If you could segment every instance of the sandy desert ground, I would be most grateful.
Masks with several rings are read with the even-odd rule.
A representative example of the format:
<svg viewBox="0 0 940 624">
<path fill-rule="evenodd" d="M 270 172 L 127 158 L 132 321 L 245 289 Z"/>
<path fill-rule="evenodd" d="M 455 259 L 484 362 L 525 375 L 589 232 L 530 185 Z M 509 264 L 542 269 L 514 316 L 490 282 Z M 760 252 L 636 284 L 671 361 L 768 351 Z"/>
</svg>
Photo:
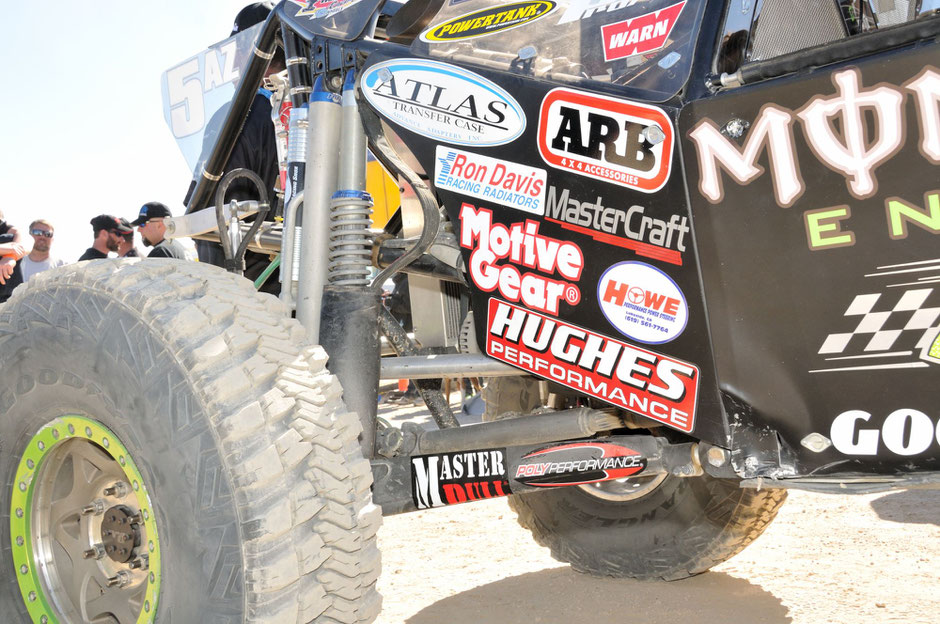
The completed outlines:
<svg viewBox="0 0 940 624">
<path fill-rule="evenodd" d="M 634 622 L 648 624 L 940 624 L 940 490 L 910 490 L 863 496 L 823 495 L 793 491 L 770 528 L 741 554 L 705 574 L 679 582 L 646 582 L 592 578 L 572 572 L 568 566 L 556 561 L 517 524 L 504 499 L 499 499 L 385 518 L 379 537 L 384 569 L 378 585 L 385 601 L 379 624 L 621 624 Z M 382 415 L 393 420 L 409 418 L 428 420 L 424 410 L 384 408 Z"/>
</svg>

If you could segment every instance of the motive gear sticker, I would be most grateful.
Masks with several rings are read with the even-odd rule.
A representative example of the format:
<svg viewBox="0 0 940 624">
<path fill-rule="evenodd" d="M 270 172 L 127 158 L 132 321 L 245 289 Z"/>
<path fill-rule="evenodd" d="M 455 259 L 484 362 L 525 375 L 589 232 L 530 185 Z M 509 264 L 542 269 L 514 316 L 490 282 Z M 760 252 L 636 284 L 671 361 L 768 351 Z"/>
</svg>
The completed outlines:
<svg viewBox="0 0 940 624">
<path fill-rule="evenodd" d="M 649 344 L 659 344 L 671 341 L 683 332 L 688 321 L 688 308 L 684 295 L 676 283 L 667 274 L 644 262 L 629 261 L 616 264 L 606 270 L 598 283 L 597 298 L 598 304 L 608 321 L 622 334 L 635 340 Z"/>
<path fill-rule="evenodd" d="M 625 446 L 600 442 L 584 442 L 549 447 L 529 453 L 523 457 L 515 472 L 514 479 L 523 484 L 536 487 L 553 487 L 594 483 L 633 476 L 645 469 L 648 461 L 640 453 Z"/>
</svg>

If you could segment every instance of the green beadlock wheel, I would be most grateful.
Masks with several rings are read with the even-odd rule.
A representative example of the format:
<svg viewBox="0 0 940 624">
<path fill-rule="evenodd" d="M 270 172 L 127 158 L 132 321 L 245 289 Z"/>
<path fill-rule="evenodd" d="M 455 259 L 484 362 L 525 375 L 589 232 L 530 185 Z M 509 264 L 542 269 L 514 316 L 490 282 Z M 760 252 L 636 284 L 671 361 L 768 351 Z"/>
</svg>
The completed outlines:
<svg viewBox="0 0 940 624">
<path fill-rule="evenodd" d="M 57 612 L 68 621 L 94 620 L 105 614 L 141 624 L 154 621 L 161 581 L 158 531 L 145 481 L 129 452 L 111 430 L 92 419 L 70 414 L 51 421 L 30 439 L 17 467 L 11 499 L 10 538 L 20 592 L 32 621 L 47 624 L 58 622 Z"/>
</svg>

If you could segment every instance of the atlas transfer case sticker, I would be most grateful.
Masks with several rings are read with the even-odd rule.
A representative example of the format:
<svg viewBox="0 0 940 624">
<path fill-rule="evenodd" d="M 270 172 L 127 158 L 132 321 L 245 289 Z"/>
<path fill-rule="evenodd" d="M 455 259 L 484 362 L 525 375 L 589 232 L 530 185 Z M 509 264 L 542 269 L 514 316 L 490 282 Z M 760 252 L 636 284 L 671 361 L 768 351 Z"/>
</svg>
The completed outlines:
<svg viewBox="0 0 940 624">
<path fill-rule="evenodd" d="M 657 192 L 667 183 L 670 174 L 674 137 L 673 124 L 664 111 L 655 107 L 565 88 L 558 88 L 549 92 L 543 100 L 540 110 L 538 134 L 538 146 L 541 157 L 550 166 L 579 175 L 648 193 Z"/>
<path fill-rule="evenodd" d="M 512 142 L 522 134 L 526 126 L 526 116 L 518 102 L 506 91 L 494 83 L 470 71 L 441 62 L 417 59 L 396 59 L 379 63 L 367 69 L 361 81 L 361 90 L 367 101 L 382 115 L 396 124 L 430 139 L 463 146 L 490 147 Z"/>
</svg>

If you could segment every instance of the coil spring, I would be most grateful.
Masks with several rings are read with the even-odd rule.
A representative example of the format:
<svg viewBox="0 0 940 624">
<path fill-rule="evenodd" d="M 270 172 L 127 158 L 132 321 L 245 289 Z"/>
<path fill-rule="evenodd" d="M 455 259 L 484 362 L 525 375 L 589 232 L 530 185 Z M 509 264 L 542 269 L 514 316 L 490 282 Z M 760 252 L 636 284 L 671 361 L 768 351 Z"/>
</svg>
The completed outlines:
<svg viewBox="0 0 940 624">
<path fill-rule="evenodd" d="M 371 218 L 373 202 L 371 195 L 363 191 L 339 191 L 332 196 L 330 221 L 328 279 L 331 284 L 339 286 L 369 286 L 371 271 L 371 237 L 369 229 L 373 223 Z"/>
</svg>

